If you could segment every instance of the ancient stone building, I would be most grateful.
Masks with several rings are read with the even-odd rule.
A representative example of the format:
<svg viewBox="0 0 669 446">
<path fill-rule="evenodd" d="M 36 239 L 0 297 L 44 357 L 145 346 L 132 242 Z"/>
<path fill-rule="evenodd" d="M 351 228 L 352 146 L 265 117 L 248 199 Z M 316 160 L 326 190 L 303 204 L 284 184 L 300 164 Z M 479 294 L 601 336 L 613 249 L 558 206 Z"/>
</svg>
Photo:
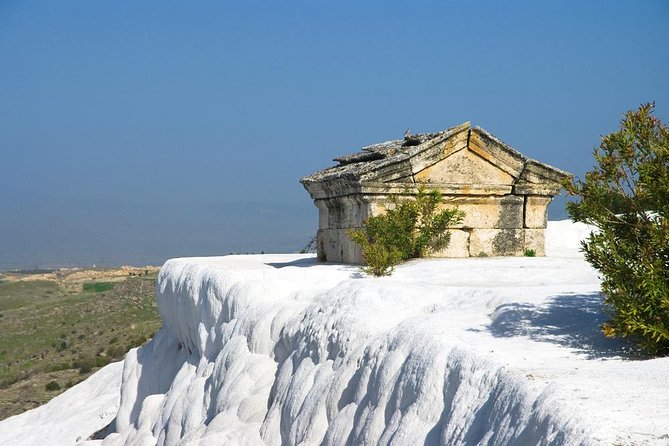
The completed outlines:
<svg viewBox="0 0 669 446">
<path fill-rule="evenodd" d="M 539 255 L 544 255 L 544 230 L 546 226 L 548 204 L 560 189 L 560 182 L 568 173 L 524 156 L 481 128 L 473 127 L 468 122 L 438 133 L 406 135 L 404 140 L 394 140 L 362 148 L 361 152 L 336 158 L 338 165 L 302 178 L 301 182 L 310 194 L 319 210 L 318 255 L 321 260 L 348 263 L 362 263 L 360 249 L 346 235 L 346 229 L 361 227 L 368 217 L 384 212 L 391 195 L 409 197 L 416 193 L 420 185 L 441 191 L 445 198 L 444 206 L 457 207 L 466 213 L 463 223 L 452 229 L 451 243 L 445 250 L 434 254 L 440 257 L 495 256 L 522 256 L 526 249 L 532 249 Z"/>
</svg>

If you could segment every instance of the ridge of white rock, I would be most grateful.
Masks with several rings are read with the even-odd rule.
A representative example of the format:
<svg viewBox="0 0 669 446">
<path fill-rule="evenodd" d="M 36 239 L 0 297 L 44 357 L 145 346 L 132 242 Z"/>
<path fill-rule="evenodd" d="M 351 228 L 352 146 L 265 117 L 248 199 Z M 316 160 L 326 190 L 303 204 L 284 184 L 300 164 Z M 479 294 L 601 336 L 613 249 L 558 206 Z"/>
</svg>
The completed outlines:
<svg viewBox="0 0 669 446">
<path fill-rule="evenodd" d="M 636 430 L 654 432 L 642 416 L 635 420 L 593 413 L 601 404 L 627 411 L 627 404 L 641 388 L 620 392 L 630 397 L 626 401 L 601 391 L 611 384 L 589 380 L 587 389 L 579 390 L 576 383 L 594 373 L 604 382 L 626 369 L 644 369 L 622 359 L 631 355 L 621 344 L 607 341 L 597 332 L 599 299 L 597 276 L 579 256 L 577 243 L 563 244 L 549 230 L 549 254 L 568 257 L 419 260 L 399 267 L 392 278 L 374 279 L 362 277 L 356 267 L 316 263 L 312 256 L 242 256 L 169 260 L 161 270 L 157 299 L 165 327 L 148 348 L 128 354 L 116 433 L 102 444 L 415 444 L 603 444 L 623 438 Z M 560 222 L 557 229 L 582 239 L 590 228 Z M 548 328 L 571 323 L 565 332 Z M 605 359 L 590 357 L 606 349 Z M 660 388 L 664 381 L 659 376 L 654 384 Z M 569 311 L 581 320 L 569 321 Z M 608 396 L 608 401 L 587 401 Z"/>
<path fill-rule="evenodd" d="M 578 253 L 578 242 L 591 228 L 566 222 L 548 222 L 546 258 L 479 258 L 420 260 L 399 266 L 392 277 L 377 279 L 363 277 L 354 266 L 316 263 L 314 257 L 302 255 L 236 256 L 169 260 L 161 270 L 157 290 L 158 306 L 165 325 L 147 346 L 129 351 L 124 363 L 120 403 L 115 422 L 116 432 L 90 444 L 117 445 L 292 445 L 420 444 L 433 445 L 664 445 L 669 441 L 669 358 L 643 360 L 624 343 L 603 338 L 597 326 L 605 320 L 597 275 Z M 0 444 L 6 425 L 0 421 Z"/>
</svg>

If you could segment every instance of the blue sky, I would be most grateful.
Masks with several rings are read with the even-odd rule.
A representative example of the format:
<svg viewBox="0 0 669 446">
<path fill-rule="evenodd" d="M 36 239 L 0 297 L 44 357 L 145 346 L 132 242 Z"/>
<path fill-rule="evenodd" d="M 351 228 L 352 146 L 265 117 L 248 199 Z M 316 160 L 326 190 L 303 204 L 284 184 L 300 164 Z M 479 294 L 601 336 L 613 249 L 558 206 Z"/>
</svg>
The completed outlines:
<svg viewBox="0 0 669 446">
<path fill-rule="evenodd" d="M 669 3 L 665 1 L 539 2 L 340 2 L 112 1 L 0 1 L 0 268 L 99 264 L 160 263 L 168 257 L 254 251 L 298 251 L 316 231 L 317 212 L 298 178 L 331 164 L 331 158 L 371 143 L 400 137 L 407 127 L 414 132 L 439 130 L 470 119 L 527 155 L 581 175 L 592 166 L 591 152 L 601 136 L 616 129 L 623 112 L 654 99 L 658 118 L 669 121 Z M 564 218 L 561 202 L 553 204 L 550 215 Z"/>
</svg>

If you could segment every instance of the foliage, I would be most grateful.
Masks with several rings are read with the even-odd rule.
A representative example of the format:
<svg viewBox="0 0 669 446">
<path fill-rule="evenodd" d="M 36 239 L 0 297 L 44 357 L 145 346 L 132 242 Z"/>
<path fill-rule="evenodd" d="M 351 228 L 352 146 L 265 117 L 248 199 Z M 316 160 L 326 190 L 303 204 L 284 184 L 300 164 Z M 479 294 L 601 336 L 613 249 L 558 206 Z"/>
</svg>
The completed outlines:
<svg viewBox="0 0 669 446">
<path fill-rule="evenodd" d="M 367 266 L 362 267 L 363 271 L 377 277 L 390 275 L 394 269 L 394 266 L 402 262 L 402 257 L 400 251 L 394 246 L 388 246 L 381 241 L 369 238 L 364 229 L 355 229 L 348 232 L 350 238 L 361 246 L 363 257 Z"/>
<path fill-rule="evenodd" d="M 119 344 L 108 347 L 105 352 L 107 356 L 107 357 L 111 358 L 115 360 L 123 358 L 125 354 L 131 347 L 126 350 L 126 347 L 122 345 Z"/>
<path fill-rule="evenodd" d="M 567 204 L 572 220 L 597 226 L 598 231 L 591 233 L 582 248 L 588 261 L 601 273 L 603 294 L 613 317 L 601 328 L 606 336 L 633 337 L 648 351 L 655 354 L 669 354 L 669 128 L 652 114 L 654 104 L 645 104 L 635 111 L 627 112 L 618 131 L 602 138 L 601 145 L 593 151 L 598 166 L 586 174 L 584 181 L 576 180 L 566 184 L 568 192 L 579 197 L 580 201 Z"/>
<path fill-rule="evenodd" d="M 348 236 L 361 247 L 363 257 L 367 266 L 362 269 L 367 273 L 377 276 L 390 275 L 395 265 L 411 258 L 424 257 L 433 251 L 445 248 L 450 240 L 450 232 L 446 229 L 461 222 L 464 216 L 463 212 L 457 209 L 438 209 L 443 200 L 439 191 L 434 190 L 428 191 L 421 187 L 414 199 L 401 201 L 395 197 L 391 197 L 392 206 L 386 210 L 386 214 L 369 217 L 363 228 L 348 230 Z"/>
<path fill-rule="evenodd" d="M 60 390 L 61 388 L 60 384 L 56 381 L 52 380 L 53 381 L 49 381 L 45 386 L 45 390 L 49 391 L 53 391 Z"/>
<path fill-rule="evenodd" d="M 94 367 L 96 367 L 96 359 L 89 357 L 81 357 L 72 362 L 72 368 L 76 369 L 78 368 L 80 374 L 86 374 L 91 372 Z"/>
<path fill-rule="evenodd" d="M 102 292 L 110 290 L 114 287 L 114 283 L 110 282 L 93 282 L 89 283 L 83 283 L 83 292 Z"/>
<path fill-rule="evenodd" d="M 529 257 L 534 257 L 536 256 L 536 252 L 534 249 L 526 248 L 524 252 L 524 256 Z"/>
</svg>

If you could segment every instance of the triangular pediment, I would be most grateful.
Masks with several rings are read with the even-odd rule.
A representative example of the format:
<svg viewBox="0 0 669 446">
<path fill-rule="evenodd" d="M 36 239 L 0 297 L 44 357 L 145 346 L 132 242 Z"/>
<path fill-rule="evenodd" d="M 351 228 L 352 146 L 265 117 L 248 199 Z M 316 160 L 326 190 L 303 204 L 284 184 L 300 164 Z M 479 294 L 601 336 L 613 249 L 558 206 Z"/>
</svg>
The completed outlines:
<svg viewBox="0 0 669 446">
<path fill-rule="evenodd" d="M 415 166 L 414 175 L 415 181 L 422 183 L 445 184 L 507 185 L 513 185 L 521 175 L 526 158 L 479 129 L 474 127 L 458 137 L 443 142 L 432 148 L 431 165 L 420 161 L 420 156 L 411 164 Z"/>
<path fill-rule="evenodd" d="M 336 158 L 338 165 L 315 173 L 300 180 L 314 198 L 320 198 L 351 194 L 396 188 L 414 187 L 415 183 L 430 184 L 445 190 L 474 191 L 478 194 L 503 193 L 546 195 L 554 195 L 561 187 L 562 181 L 570 174 L 543 163 L 530 159 L 479 127 L 471 127 L 469 121 L 440 132 L 411 135 L 408 131 L 403 140 L 392 140 L 364 147 L 361 152 Z"/>
<path fill-rule="evenodd" d="M 462 149 L 452 153 L 440 161 L 414 174 L 415 181 L 421 183 L 448 184 L 504 185 L 512 185 L 516 179 L 507 172 L 496 165 L 491 157 L 484 158 L 474 151 L 467 148 Z"/>
</svg>

